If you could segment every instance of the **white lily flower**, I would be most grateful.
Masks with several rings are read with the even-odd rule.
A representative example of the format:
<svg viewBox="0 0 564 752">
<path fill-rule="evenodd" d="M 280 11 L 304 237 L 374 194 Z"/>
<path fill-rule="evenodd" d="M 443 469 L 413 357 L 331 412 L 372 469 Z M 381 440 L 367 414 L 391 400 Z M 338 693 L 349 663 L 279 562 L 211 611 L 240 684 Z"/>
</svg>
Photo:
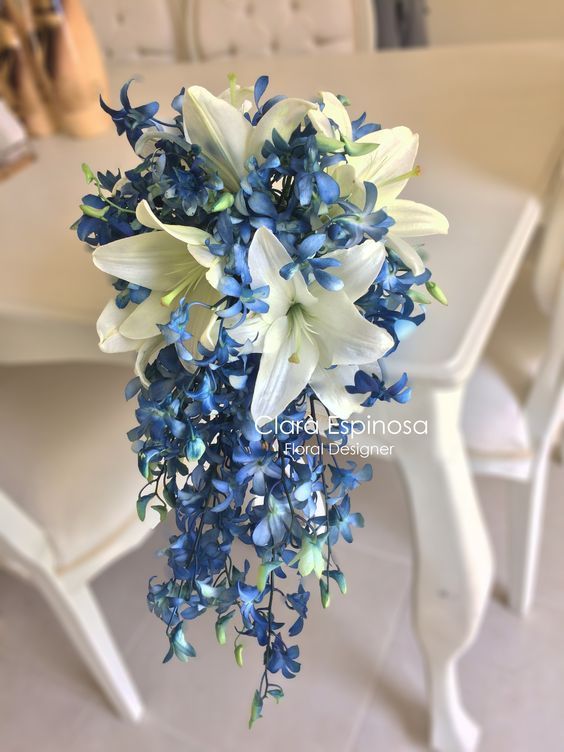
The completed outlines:
<svg viewBox="0 0 564 752">
<path fill-rule="evenodd" d="M 236 106 L 227 100 L 227 91 L 216 97 L 203 87 L 193 86 L 187 89 L 184 99 L 183 114 L 186 140 L 198 144 L 207 158 L 213 165 L 224 182 L 226 189 L 232 192 L 238 191 L 241 179 L 247 174 L 246 161 L 253 156 L 261 160 L 261 150 L 266 140 L 271 140 L 274 128 L 286 140 L 312 109 L 317 109 L 318 105 L 302 99 L 288 98 L 280 101 L 267 111 L 256 126 L 252 126 L 243 113 L 241 104 L 237 95 Z M 242 103 L 244 108 L 244 93 L 241 93 Z"/>
<path fill-rule="evenodd" d="M 117 308 L 113 299 L 107 304 L 98 321 L 97 328 L 100 339 L 99 346 L 104 352 L 118 352 L 137 351 L 136 373 L 142 377 L 146 364 L 165 344 L 158 325 L 167 324 L 179 299 L 185 296 L 188 300 L 213 305 L 222 297 L 216 288 L 222 275 L 221 261 L 205 246 L 205 241 L 212 236 L 198 228 L 161 223 L 145 200 L 136 207 L 139 222 L 154 231 L 115 241 L 98 248 L 93 252 L 93 261 L 98 268 L 113 276 L 150 289 L 150 295 L 139 305 L 129 304 L 123 309 Z M 185 342 L 187 349 L 196 355 L 196 346 L 212 317 L 211 311 L 203 306 L 194 306 L 190 312 L 188 330 L 192 337 Z"/>
<path fill-rule="evenodd" d="M 418 174 L 415 162 L 420 138 L 407 127 L 400 126 L 392 129 L 384 129 L 362 136 L 357 143 L 378 144 L 377 148 L 365 155 L 347 157 L 347 163 L 335 167 L 331 174 L 341 186 L 341 195 L 348 196 L 353 203 L 363 207 L 365 198 L 364 181 L 370 182 L 376 185 L 378 192 L 375 209 L 383 209 L 395 222 L 388 232 L 385 242 L 417 276 L 425 271 L 425 265 L 416 250 L 405 238 L 448 233 L 448 221 L 443 214 L 425 204 L 398 198 L 411 176 Z M 337 97 L 328 92 L 320 92 L 324 105 L 323 111 L 308 113 L 316 130 L 326 136 L 333 137 L 340 134 L 348 139 L 352 138 L 352 126 L 347 110 Z M 335 134 L 331 121 L 335 124 L 339 133 Z"/>
<path fill-rule="evenodd" d="M 231 329 L 230 335 L 240 343 L 250 342 L 253 351 L 262 354 L 250 412 L 259 426 L 275 418 L 310 382 L 321 400 L 336 415 L 345 418 L 358 409 L 361 399 L 346 392 L 343 385 L 352 384 L 354 369 L 342 370 L 341 366 L 352 366 L 372 362 L 385 354 L 394 343 L 387 331 L 365 320 L 352 301 L 363 294 L 377 275 L 385 255 L 383 244 L 368 240 L 356 247 L 336 252 L 344 263 L 333 271 L 344 281 L 344 288 L 338 292 L 326 290 L 315 282 L 309 289 L 300 273 L 287 280 L 280 276 L 280 269 L 292 260 L 287 251 L 269 229 L 262 227 L 256 231 L 249 249 L 249 265 L 254 287 L 269 285 L 268 312 L 264 314 L 250 314 L 242 324 Z"/>
</svg>

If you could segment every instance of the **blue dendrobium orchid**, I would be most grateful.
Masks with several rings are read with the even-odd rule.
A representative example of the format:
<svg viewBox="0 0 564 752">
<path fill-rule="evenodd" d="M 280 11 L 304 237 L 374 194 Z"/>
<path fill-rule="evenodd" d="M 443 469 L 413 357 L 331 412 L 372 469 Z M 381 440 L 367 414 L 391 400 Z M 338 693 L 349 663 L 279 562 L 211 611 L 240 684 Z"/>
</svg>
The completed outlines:
<svg viewBox="0 0 564 752">
<path fill-rule="evenodd" d="M 97 323 L 102 350 L 136 353 L 135 376 L 125 389 L 127 399 L 137 398 L 136 424 L 128 433 L 144 482 L 136 507 L 143 520 L 149 508 L 174 521 L 177 529 L 161 553 L 169 569 L 163 581 L 150 580 L 147 604 L 166 627 L 166 659 L 191 660 L 197 652 L 188 640 L 192 620 L 215 610 L 215 633 L 221 645 L 233 634 L 235 661 L 242 665 L 245 641 L 255 640 L 263 650 L 262 675 L 251 705 L 251 725 L 262 715 L 264 699 L 284 697 L 275 673 L 291 680 L 300 670 L 298 646 L 287 643 L 304 629 L 310 602 L 310 581 L 318 581 L 322 606 L 329 606 L 331 587 L 346 593 L 346 579 L 335 559 L 334 548 L 364 524 L 361 516 L 351 510 L 351 492 L 372 477 L 372 468 L 322 453 L 328 441 L 341 448 L 351 441 L 350 417 L 382 401 L 406 402 L 411 392 L 406 376 L 387 385 L 376 362 L 397 348 L 405 334 L 422 323 L 429 300 L 416 289 L 423 284 L 435 299 L 446 302 L 424 265 L 418 238 L 448 230 L 447 220 L 433 208 L 398 197 L 410 178 L 416 176 L 417 135 L 405 127 L 382 129 L 362 116 L 350 120 L 347 98 L 323 91 L 310 100 L 266 95 L 269 77 L 261 76 L 253 86 L 240 86 L 232 75 L 227 88 L 217 96 L 197 85 L 184 88 L 173 101 L 174 120 L 166 124 L 157 119 L 158 103 L 133 106 L 129 97 L 130 81 L 121 88 L 119 110 L 101 104 L 134 148 L 139 164 L 123 173 L 82 171 L 93 191 L 82 199 L 82 215 L 74 226 L 80 239 L 94 247 L 93 263 L 112 277 L 114 292 Z M 325 413 L 333 419 L 333 432 L 323 436 Z"/>
</svg>

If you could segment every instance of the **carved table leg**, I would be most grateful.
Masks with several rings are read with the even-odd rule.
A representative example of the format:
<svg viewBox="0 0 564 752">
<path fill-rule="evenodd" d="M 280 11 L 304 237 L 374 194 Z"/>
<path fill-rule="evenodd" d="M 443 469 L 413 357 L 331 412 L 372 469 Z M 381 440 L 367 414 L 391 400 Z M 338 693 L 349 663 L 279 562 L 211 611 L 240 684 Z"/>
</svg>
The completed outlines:
<svg viewBox="0 0 564 752">
<path fill-rule="evenodd" d="M 409 490 L 416 549 L 416 565 L 414 589 L 414 618 L 416 631 L 425 657 L 428 675 L 431 722 L 431 747 L 439 752 L 472 752 L 478 744 L 480 729 L 466 713 L 460 696 L 457 672 L 457 661 L 475 639 L 486 605 L 492 577 L 492 555 L 467 460 L 459 425 L 461 390 L 440 390 L 420 385 L 415 389 L 413 401 L 401 418 L 428 419 L 428 435 L 403 436 L 398 448 L 398 455 Z"/>
</svg>

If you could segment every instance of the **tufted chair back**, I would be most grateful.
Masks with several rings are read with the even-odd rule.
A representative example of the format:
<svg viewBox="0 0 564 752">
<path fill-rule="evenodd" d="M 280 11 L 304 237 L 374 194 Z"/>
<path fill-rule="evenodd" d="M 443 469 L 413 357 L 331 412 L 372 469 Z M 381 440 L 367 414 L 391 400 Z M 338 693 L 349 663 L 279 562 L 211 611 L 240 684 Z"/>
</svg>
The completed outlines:
<svg viewBox="0 0 564 752">
<path fill-rule="evenodd" d="M 83 5 L 93 25 L 100 45 L 108 61 L 125 62 L 134 62 L 140 60 L 159 62 L 170 62 L 187 58 L 183 29 L 185 18 L 185 0 L 82 0 Z"/>
<path fill-rule="evenodd" d="M 372 0 L 82 0 L 108 61 L 130 62 L 140 60 L 163 62 L 186 59 L 196 61 L 288 54 L 312 54 L 326 51 L 338 53 L 371 50 L 374 46 L 375 31 Z"/>
<path fill-rule="evenodd" d="M 188 15 L 187 20 L 188 44 L 192 59 L 205 60 L 242 56 L 251 57 L 278 54 L 309 54 L 326 51 L 333 52 L 349 52 L 369 50 L 374 47 L 374 24 L 371 0 L 188 0 Z"/>
</svg>

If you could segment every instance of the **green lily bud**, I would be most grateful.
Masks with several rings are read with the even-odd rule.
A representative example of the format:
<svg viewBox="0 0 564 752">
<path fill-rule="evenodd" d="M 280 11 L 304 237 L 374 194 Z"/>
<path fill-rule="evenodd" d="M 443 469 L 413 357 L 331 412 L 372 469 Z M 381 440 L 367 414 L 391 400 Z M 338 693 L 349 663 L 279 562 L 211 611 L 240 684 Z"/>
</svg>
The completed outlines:
<svg viewBox="0 0 564 752">
<path fill-rule="evenodd" d="M 227 192 L 222 194 L 220 198 L 216 201 L 211 210 L 213 212 L 218 212 L 223 211 L 231 207 L 234 203 L 234 198 L 233 194 Z"/>
<path fill-rule="evenodd" d="M 224 623 L 218 620 L 215 625 L 216 638 L 219 644 L 222 645 L 226 644 L 227 636 Z"/>
<path fill-rule="evenodd" d="M 444 305 L 448 305 L 448 300 L 445 294 L 442 290 L 436 283 L 432 281 L 428 281 L 426 284 L 426 288 L 433 298 L 434 298 L 440 303 Z"/>
<path fill-rule="evenodd" d="M 255 690 L 251 707 L 251 713 L 249 721 L 249 730 L 253 725 L 262 715 L 263 701 L 259 692 Z"/>
<path fill-rule="evenodd" d="M 408 290 L 408 296 L 415 302 L 421 304 L 431 304 L 431 299 L 427 296 L 416 290 Z"/>
<path fill-rule="evenodd" d="M 328 586 L 325 580 L 321 579 L 319 582 L 320 586 L 320 591 L 322 607 L 325 609 L 329 607 L 330 603 L 330 595 Z"/>
<path fill-rule="evenodd" d="M 236 662 L 239 667 L 243 667 L 243 653 L 244 647 L 242 644 L 238 644 L 235 646 L 234 653 Z"/>
<path fill-rule="evenodd" d="M 375 143 L 360 143 L 356 141 L 352 141 L 344 136 L 343 138 L 345 149 L 345 153 L 350 156 L 356 157 L 357 156 L 363 156 L 375 150 L 379 145 Z"/>
<path fill-rule="evenodd" d="M 94 182 L 98 182 L 96 177 L 94 173 L 90 167 L 86 163 L 82 163 L 81 168 L 87 182 L 88 183 Z"/>
<path fill-rule="evenodd" d="M 325 153 L 329 152 L 334 153 L 339 153 L 343 152 L 345 148 L 343 143 L 340 140 L 329 137 L 319 133 L 316 136 L 316 141 L 318 148 L 321 153 Z"/>
<path fill-rule="evenodd" d="M 106 221 L 108 220 L 104 220 L 105 214 L 109 211 L 109 206 L 105 206 L 104 208 L 98 209 L 94 207 L 89 206 L 85 204 L 81 204 L 80 208 L 83 213 L 88 216 Z"/>
</svg>

